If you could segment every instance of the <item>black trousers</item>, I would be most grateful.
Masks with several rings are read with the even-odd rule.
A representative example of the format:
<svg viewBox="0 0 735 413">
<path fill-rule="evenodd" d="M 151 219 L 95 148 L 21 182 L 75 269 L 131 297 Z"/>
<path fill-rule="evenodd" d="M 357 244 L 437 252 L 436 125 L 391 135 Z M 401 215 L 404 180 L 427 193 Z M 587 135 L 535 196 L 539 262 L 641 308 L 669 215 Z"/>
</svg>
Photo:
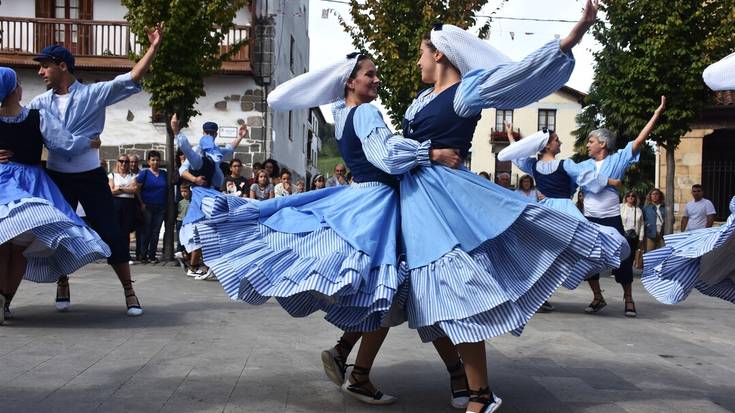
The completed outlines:
<svg viewBox="0 0 735 413">
<path fill-rule="evenodd" d="M 635 256 L 635 249 L 634 250 L 631 245 L 631 254 L 626 259 L 622 261 L 620 267 L 617 269 L 613 270 L 616 282 L 623 285 L 630 284 L 633 282 L 633 273 L 632 269 Z M 602 225 L 615 228 L 621 235 L 625 236 L 623 226 L 622 219 L 620 215 L 613 217 L 602 218 L 586 217 L 589 221 Z M 599 274 L 596 274 L 588 278 L 588 280 L 599 280 Z"/>
<path fill-rule="evenodd" d="M 104 242 L 108 244 L 112 253 L 108 260 L 109 264 L 127 263 L 130 259 L 127 237 L 122 233 L 115 211 L 113 197 L 108 184 L 108 178 L 102 167 L 89 171 L 77 173 L 64 173 L 48 170 L 47 173 L 59 188 L 66 200 L 74 210 L 80 202 L 85 211 L 87 220 L 91 228 L 97 232 Z"/>
</svg>

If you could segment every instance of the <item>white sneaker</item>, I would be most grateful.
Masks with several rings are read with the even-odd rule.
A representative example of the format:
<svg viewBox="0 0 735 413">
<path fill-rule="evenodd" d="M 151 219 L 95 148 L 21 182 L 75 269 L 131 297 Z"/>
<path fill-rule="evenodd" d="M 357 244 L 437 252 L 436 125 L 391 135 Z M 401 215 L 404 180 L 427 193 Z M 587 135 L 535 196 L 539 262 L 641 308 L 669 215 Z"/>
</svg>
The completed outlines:
<svg viewBox="0 0 735 413">
<path fill-rule="evenodd" d="M 206 273 L 200 268 L 196 268 L 196 269 L 191 268 L 186 272 L 187 276 L 196 278 L 197 277 L 202 275 Z"/>
<path fill-rule="evenodd" d="M 184 257 L 182 252 L 181 251 L 177 251 L 174 255 L 174 258 L 179 259 L 183 259 Z"/>
<path fill-rule="evenodd" d="M 197 276 L 193 279 L 198 280 L 207 280 L 211 279 L 209 278 L 214 276 L 214 275 L 211 269 L 207 269 L 206 271 L 202 270 L 200 270 L 201 274 Z M 216 278 L 217 277 L 213 278 L 216 279 Z"/>
</svg>

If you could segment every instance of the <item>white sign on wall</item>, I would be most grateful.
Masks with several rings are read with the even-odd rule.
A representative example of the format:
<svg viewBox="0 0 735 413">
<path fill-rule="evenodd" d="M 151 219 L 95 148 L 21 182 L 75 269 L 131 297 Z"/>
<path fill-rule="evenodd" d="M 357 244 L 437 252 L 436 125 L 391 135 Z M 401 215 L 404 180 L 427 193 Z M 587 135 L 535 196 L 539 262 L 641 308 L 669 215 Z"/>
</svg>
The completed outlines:
<svg viewBox="0 0 735 413">
<path fill-rule="evenodd" d="M 236 127 L 230 127 L 224 126 L 219 128 L 218 135 L 219 137 L 228 138 L 236 138 L 238 134 L 238 128 Z"/>
</svg>

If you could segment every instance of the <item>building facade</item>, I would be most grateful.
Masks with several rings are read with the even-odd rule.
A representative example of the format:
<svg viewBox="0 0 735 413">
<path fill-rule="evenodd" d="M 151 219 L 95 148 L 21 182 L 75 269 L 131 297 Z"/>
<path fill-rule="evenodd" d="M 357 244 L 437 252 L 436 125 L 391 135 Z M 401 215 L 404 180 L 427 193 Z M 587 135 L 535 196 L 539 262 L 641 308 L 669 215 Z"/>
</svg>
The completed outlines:
<svg viewBox="0 0 735 413">
<path fill-rule="evenodd" d="M 220 126 L 220 144 L 228 143 L 236 136 L 239 125 L 246 124 L 250 130 L 250 139 L 242 142 L 234 154 L 249 168 L 255 163 L 272 157 L 293 171 L 295 176 L 305 176 L 307 172 L 307 142 L 310 112 L 306 110 L 291 114 L 271 114 L 266 103 L 267 92 L 278 84 L 308 70 L 309 47 L 308 28 L 308 1 L 255 1 L 237 12 L 234 28 L 223 39 L 222 50 L 244 39 L 249 39 L 248 45 L 243 48 L 214 75 L 204 80 L 206 95 L 199 98 L 195 108 L 202 114 L 191 119 L 189 129 L 185 131 L 193 142 L 199 138 L 203 122 L 214 121 Z M 24 87 L 25 102 L 46 89 L 37 73 L 38 64 L 31 59 L 47 44 L 62 44 L 76 55 L 77 78 L 84 83 L 108 80 L 131 69 L 133 64 L 128 58 L 129 52 L 140 52 L 140 46 L 125 20 L 126 8 L 117 0 L 3 0 L 0 4 L 0 64 L 15 68 Z M 102 136 L 101 156 L 113 162 L 120 153 L 137 153 L 143 156 L 148 149 L 164 149 L 166 140 L 165 120 L 154 114 L 149 104 L 150 96 L 145 91 L 108 108 L 106 126 Z M 267 83 L 254 69 L 268 68 Z"/>
<path fill-rule="evenodd" d="M 566 86 L 558 91 L 528 106 L 516 110 L 493 109 L 483 110 L 481 119 L 478 124 L 473 138 L 471 155 L 466 162 L 472 171 L 478 173 L 483 171 L 489 173 L 494 180 L 501 172 L 511 173 L 511 184 L 516 185 L 518 178 L 525 174 L 509 162 L 501 162 L 496 159 L 497 153 L 510 144 L 504 130 L 503 122 L 506 120 L 512 123 L 515 137 L 517 138 L 530 135 L 545 127 L 556 131 L 562 144 L 560 158 L 567 158 L 573 156 L 575 139 L 570 133 L 577 128 L 576 117 L 582 110 L 582 103 L 586 94 Z"/>
</svg>

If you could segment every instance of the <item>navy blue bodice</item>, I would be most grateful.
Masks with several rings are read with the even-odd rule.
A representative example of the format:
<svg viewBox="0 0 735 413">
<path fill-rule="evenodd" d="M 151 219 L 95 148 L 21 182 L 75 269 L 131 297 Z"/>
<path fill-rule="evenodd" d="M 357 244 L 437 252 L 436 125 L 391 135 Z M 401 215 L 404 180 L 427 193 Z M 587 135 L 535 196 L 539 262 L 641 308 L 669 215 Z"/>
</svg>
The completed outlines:
<svg viewBox="0 0 735 413">
<path fill-rule="evenodd" d="M 534 160 L 532 166 L 533 176 L 536 181 L 536 185 L 538 189 L 545 197 L 550 198 L 570 199 L 575 192 L 577 187 L 576 183 L 572 180 L 563 167 L 564 160 L 560 161 L 556 170 L 550 174 L 542 174 L 537 172 L 536 168 L 537 160 Z"/>
<path fill-rule="evenodd" d="M 340 153 L 352 175 L 353 181 L 357 183 L 370 182 L 380 182 L 393 187 L 397 187 L 398 181 L 395 177 L 379 169 L 369 162 L 362 147 L 362 143 L 356 133 L 354 128 L 353 119 L 357 106 L 350 110 L 345 122 L 345 124 L 341 138 L 337 141 Z"/>
<path fill-rule="evenodd" d="M 14 153 L 10 160 L 15 162 L 32 165 L 36 165 L 40 164 L 41 160 L 43 141 L 43 136 L 40 131 L 40 118 L 39 111 L 35 109 L 31 109 L 24 121 L 16 123 L 12 123 L 0 122 L 0 149 L 10 150 Z"/>
<path fill-rule="evenodd" d="M 464 158 L 468 155 L 474 132 L 481 115 L 468 118 L 464 118 L 457 115 L 454 109 L 454 98 L 461 83 L 457 83 L 439 94 L 415 115 L 413 120 L 409 121 L 404 118 L 403 123 L 403 136 L 420 142 L 431 140 L 431 147 L 440 149 L 447 148 L 460 149 L 460 155 Z"/>
</svg>

